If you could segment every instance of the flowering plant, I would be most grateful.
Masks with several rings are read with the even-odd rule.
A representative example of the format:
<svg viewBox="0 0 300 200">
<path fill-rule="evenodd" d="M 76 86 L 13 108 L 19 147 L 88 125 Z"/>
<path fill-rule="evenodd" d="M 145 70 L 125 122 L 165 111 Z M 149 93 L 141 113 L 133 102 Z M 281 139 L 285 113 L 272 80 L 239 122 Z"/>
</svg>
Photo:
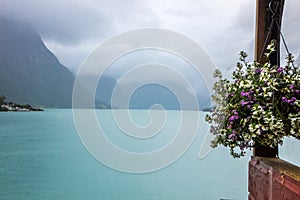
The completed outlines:
<svg viewBox="0 0 300 200">
<path fill-rule="evenodd" d="M 214 76 L 218 79 L 213 88 L 216 93 L 211 97 L 215 103 L 215 108 L 210 115 L 206 115 L 206 119 L 211 125 L 211 132 L 216 136 L 210 145 L 216 148 L 219 144 L 229 148 L 233 157 L 237 157 L 244 156 L 247 148 L 250 148 L 257 144 L 264 146 L 274 147 L 283 143 L 283 137 L 290 136 L 300 139 L 300 70 L 293 65 L 293 58 L 290 54 L 286 60 L 286 65 L 283 67 L 271 64 L 269 59 L 271 54 L 275 51 L 275 44 L 271 43 L 267 48 L 266 59 L 267 61 L 263 64 L 255 62 L 251 63 L 246 61 L 247 54 L 244 52 L 240 52 L 240 61 L 233 73 L 233 81 L 223 78 L 219 69 L 215 71 Z"/>
</svg>

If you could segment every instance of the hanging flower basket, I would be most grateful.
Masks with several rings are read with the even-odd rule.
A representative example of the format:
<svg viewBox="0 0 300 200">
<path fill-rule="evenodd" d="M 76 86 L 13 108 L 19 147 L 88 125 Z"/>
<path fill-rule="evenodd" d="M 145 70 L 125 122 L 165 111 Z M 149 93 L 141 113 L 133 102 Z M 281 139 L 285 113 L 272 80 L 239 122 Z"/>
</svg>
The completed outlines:
<svg viewBox="0 0 300 200">
<path fill-rule="evenodd" d="M 252 147 L 257 144 L 273 148 L 282 144 L 285 136 L 292 136 L 300 140 L 300 70 L 293 65 L 293 58 L 290 54 L 286 59 L 286 66 L 271 65 L 269 58 L 271 54 L 275 52 L 275 43 L 273 42 L 267 47 L 266 60 L 264 64 L 255 62 L 251 63 L 246 61 L 247 54 L 244 52 L 240 52 L 240 61 L 232 74 L 232 81 L 222 77 L 220 70 L 215 71 L 214 76 L 218 79 L 214 86 L 215 93 L 212 97 L 216 107 L 212 113 L 206 116 L 206 120 L 211 124 L 211 132 L 216 136 L 211 144 L 212 148 L 221 145 L 229 148 L 232 156 L 237 157 L 244 156 L 247 149 Z"/>
</svg>

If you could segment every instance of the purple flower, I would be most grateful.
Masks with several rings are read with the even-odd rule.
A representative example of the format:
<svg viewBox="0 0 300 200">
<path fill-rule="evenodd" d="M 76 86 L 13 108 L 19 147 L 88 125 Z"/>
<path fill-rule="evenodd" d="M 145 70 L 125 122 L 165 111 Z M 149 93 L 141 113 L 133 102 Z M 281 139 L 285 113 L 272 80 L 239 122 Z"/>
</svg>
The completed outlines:
<svg viewBox="0 0 300 200">
<path fill-rule="evenodd" d="M 232 115 L 234 116 L 229 117 L 229 121 L 233 121 L 239 118 L 237 115 Z"/>
<path fill-rule="evenodd" d="M 241 105 L 244 106 L 248 104 L 250 102 L 241 101 Z"/>
<path fill-rule="evenodd" d="M 256 68 L 255 73 L 261 73 L 262 70 L 261 69 L 257 69 Z"/>
<path fill-rule="evenodd" d="M 297 93 L 300 93 L 300 90 L 293 90 Z"/>
<path fill-rule="evenodd" d="M 228 138 L 234 140 L 234 141 L 237 140 L 237 137 L 235 133 L 233 133 L 229 135 Z M 234 131 L 234 130 L 233 129 L 233 131 Z"/>
<path fill-rule="evenodd" d="M 289 101 L 288 99 L 288 103 L 292 104 L 293 105 L 297 99 L 296 97 L 292 97 Z"/>
<path fill-rule="evenodd" d="M 242 91 L 241 94 L 241 96 L 248 97 L 249 95 L 249 93 L 247 92 Z"/>
<path fill-rule="evenodd" d="M 282 97 L 282 102 L 288 102 L 288 99 L 286 97 Z"/>
<path fill-rule="evenodd" d="M 239 119 L 239 116 L 237 111 L 235 110 L 232 112 L 235 114 L 229 117 L 230 124 L 232 124 L 233 121 Z"/>
<path fill-rule="evenodd" d="M 281 73 L 283 70 L 282 66 L 281 68 L 280 66 L 277 70 L 278 73 Z"/>
<path fill-rule="evenodd" d="M 294 89 L 294 85 L 290 85 L 289 89 L 290 87 L 290 89 Z"/>
<path fill-rule="evenodd" d="M 282 97 L 282 102 L 285 102 L 293 105 L 297 99 L 296 97 L 292 97 L 291 99 L 285 98 L 287 97 Z"/>
<path fill-rule="evenodd" d="M 247 108 L 250 109 L 253 107 L 251 105 L 247 105 Z"/>
<path fill-rule="evenodd" d="M 234 121 L 235 120 L 235 116 L 231 116 L 230 118 L 229 116 L 229 121 Z"/>
<path fill-rule="evenodd" d="M 227 137 L 230 139 L 235 136 L 235 134 L 231 134 Z"/>
</svg>

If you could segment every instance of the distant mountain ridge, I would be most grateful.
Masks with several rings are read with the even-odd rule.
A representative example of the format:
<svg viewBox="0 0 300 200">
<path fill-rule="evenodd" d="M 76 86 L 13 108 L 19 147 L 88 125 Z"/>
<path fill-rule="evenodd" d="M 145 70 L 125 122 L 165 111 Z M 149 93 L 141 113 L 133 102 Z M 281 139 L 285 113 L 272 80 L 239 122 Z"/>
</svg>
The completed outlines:
<svg viewBox="0 0 300 200">
<path fill-rule="evenodd" d="M 133 91 L 127 91 L 128 86 L 124 85 L 117 85 L 117 80 L 109 76 L 105 76 L 100 79 L 95 96 L 113 107 L 116 107 L 122 109 L 150 109 L 153 105 L 158 104 L 168 110 L 194 110 L 203 109 L 211 106 L 211 101 L 207 90 L 203 89 L 203 91 L 197 91 L 196 96 L 197 94 L 198 105 L 191 104 L 189 105 L 181 105 L 182 98 L 193 98 L 192 94 L 183 97 L 183 96 L 176 97 L 176 95 L 172 93 L 172 91 L 165 87 L 158 84 L 151 83 L 143 85 L 136 90 L 131 94 L 130 99 L 122 98 L 122 96 L 126 97 L 128 93 Z M 111 103 L 114 87 L 123 87 L 122 91 L 121 98 Z M 186 89 L 181 85 L 176 83 L 172 83 L 175 88 L 179 91 L 179 93 Z M 94 79 L 97 77 L 90 77 L 87 79 Z M 131 83 L 127 84 L 135 84 L 133 79 Z"/>
</svg>

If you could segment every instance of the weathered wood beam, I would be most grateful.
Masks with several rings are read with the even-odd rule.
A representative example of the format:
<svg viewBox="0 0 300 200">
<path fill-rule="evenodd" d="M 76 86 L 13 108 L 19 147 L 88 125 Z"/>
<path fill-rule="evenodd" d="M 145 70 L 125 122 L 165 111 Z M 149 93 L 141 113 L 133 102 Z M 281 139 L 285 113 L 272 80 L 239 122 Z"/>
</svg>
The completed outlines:
<svg viewBox="0 0 300 200">
<path fill-rule="evenodd" d="M 264 63 L 266 58 L 265 58 L 264 54 L 266 50 L 267 45 L 273 40 L 277 40 L 276 51 L 274 54 L 270 56 L 270 60 L 272 65 L 276 65 L 280 64 L 280 32 L 282 17 L 283 9 L 285 0 L 256 0 L 256 19 L 255 42 L 255 60 L 260 63 Z M 254 156 L 269 157 L 274 157 L 278 156 L 278 147 L 272 148 L 256 144 L 254 150 Z"/>
<path fill-rule="evenodd" d="M 256 19 L 255 42 L 255 60 L 262 63 L 266 60 L 264 56 L 266 45 L 270 44 L 271 40 L 276 40 L 277 42 L 276 54 L 272 55 L 274 60 L 272 64 L 278 64 L 280 56 L 280 30 L 284 5 L 285 0 L 256 0 Z M 273 24 L 272 28 L 271 26 L 272 22 L 272 18 L 275 18 Z M 277 22 L 279 26 L 278 30 Z M 270 6 L 271 8 L 273 10 L 270 10 Z"/>
</svg>

